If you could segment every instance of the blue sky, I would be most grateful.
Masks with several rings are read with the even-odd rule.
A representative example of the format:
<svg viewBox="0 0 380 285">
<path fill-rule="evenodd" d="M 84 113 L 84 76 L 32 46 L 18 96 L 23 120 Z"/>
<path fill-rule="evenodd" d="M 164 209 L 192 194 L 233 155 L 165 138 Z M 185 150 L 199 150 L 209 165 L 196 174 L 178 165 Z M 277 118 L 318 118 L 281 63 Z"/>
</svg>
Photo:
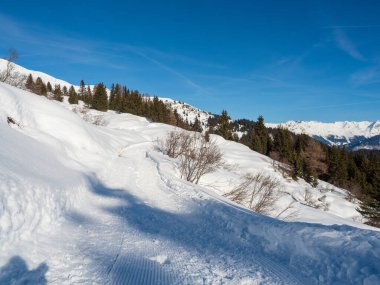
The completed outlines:
<svg viewBox="0 0 380 285">
<path fill-rule="evenodd" d="M 2 1 L 0 12 L 0 55 L 5 57 L 10 47 L 17 49 L 20 56 L 18 63 L 28 68 L 42 71 L 76 84 L 82 79 L 89 83 L 104 82 L 108 85 L 115 81 L 150 94 L 184 101 L 213 113 L 226 109 L 233 118 L 245 118 L 256 119 L 261 113 L 267 122 L 280 122 L 290 120 L 313 120 L 326 121 L 349 120 L 380 120 L 380 1 L 229 1 L 97 1 L 45 1 L 35 0 L 31 1 Z"/>
</svg>

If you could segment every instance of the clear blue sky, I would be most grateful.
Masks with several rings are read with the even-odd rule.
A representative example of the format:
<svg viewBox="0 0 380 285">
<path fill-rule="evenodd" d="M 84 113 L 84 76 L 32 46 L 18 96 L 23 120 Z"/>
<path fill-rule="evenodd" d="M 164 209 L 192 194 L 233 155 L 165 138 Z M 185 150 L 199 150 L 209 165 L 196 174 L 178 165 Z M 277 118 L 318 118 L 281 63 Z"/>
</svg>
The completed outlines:
<svg viewBox="0 0 380 285">
<path fill-rule="evenodd" d="M 254 119 L 261 113 L 267 122 L 278 122 L 290 120 L 314 120 L 325 121 L 348 120 L 380 120 L 380 1 L 251 1 L 247 0 L 223 1 L 111 1 L 46 1 L 34 0 L 30 1 L 2 1 L 0 12 L 0 54 L 5 56 L 9 47 L 16 48 L 20 55 L 18 63 L 28 68 L 42 71 L 76 84 L 82 79 L 89 83 L 104 82 L 108 85 L 115 81 L 125 84 L 130 88 L 156 95 L 185 101 L 215 114 L 226 108 L 234 119 L 243 117 Z"/>
</svg>

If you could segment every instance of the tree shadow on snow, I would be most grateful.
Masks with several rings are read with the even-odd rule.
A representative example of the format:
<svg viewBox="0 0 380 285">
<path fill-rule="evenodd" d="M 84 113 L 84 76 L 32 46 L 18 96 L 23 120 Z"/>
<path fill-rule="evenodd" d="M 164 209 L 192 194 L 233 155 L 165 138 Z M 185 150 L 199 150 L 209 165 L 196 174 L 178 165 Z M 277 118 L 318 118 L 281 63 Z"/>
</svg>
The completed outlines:
<svg viewBox="0 0 380 285">
<path fill-rule="evenodd" d="M 289 284 L 306 284 L 305 278 L 312 277 L 302 274 L 315 266 L 321 266 L 302 253 L 295 264 L 293 259 L 298 243 L 303 244 L 303 237 L 296 234 L 300 230 L 310 229 L 317 232 L 335 231 L 339 232 L 346 231 L 366 231 L 343 225 L 325 226 L 318 224 L 313 224 L 293 222 L 285 222 L 257 214 L 227 203 L 213 199 L 189 198 L 191 205 L 191 212 L 185 213 L 170 212 L 149 206 L 135 196 L 129 193 L 127 189 L 116 189 L 108 187 L 92 176 L 89 180 L 91 191 L 100 196 L 117 199 L 122 202 L 116 206 L 108 206 L 103 209 L 119 218 L 131 228 L 150 238 L 174 243 L 184 250 L 195 253 L 200 258 L 204 258 L 205 264 L 209 263 L 209 258 L 213 259 L 222 266 L 233 267 L 240 263 L 245 269 L 254 268 L 261 268 L 270 275 L 270 271 L 283 272 L 286 267 L 286 279 Z M 124 273 L 131 269 L 127 262 L 123 262 L 125 268 L 119 268 L 108 275 L 116 285 Z M 334 258 L 334 254 L 328 254 L 331 249 L 328 245 L 318 245 L 319 249 L 325 252 L 324 258 Z M 373 256 L 368 264 L 360 264 L 359 267 L 366 265 L 370 271 L 376 272 L 376 268 L 371 267 L 376 263 Z M 93 254 L 104 255 L 104 259 L 113 258 L 95 248 Z M 307 284 L 318 283 L 317 279 L 308 279 Z M 324 275 L 326 268 L 321 267 L 318 274 Z M 134 284 L 156 284 L 157 280 L 152 282 L 136 283 Z M 128 260 L 128 256 L 120 256 L 119 258 Z M 180 284 L 191 284 L 191 282 L 180 282 Z"/>
<path fill-rule="evenodd" d="M 136 230 L 153 240 L 158 240 L 172 242 L 180 248 L 191 253 L 199 258 L 204 258 L 203 262 L 206 264 L 210 262 L 209 257 L 221 265 L 241 263 L 248 269 L 266 267 L 262 264 L 258 264 L 256 256 L 263 253 L 261 239 L 257 238 L 256 242 L 249 237 L 248 231 L 241 221 L 250 221 L 254 224 L 277 224 L 282 222 L 241 209 L 213 199 L 190 199 L 191 207 L 191 213 L 180 213 L 170 212 L 157 208 L 151 207 L 124 189 L 117 189 L 108 187 L 93 177 L 89 177 L 91 191 L 97 195 L 109 198 L 117 199 L 122 202 L 116 206 L 109 206 L 102 209 L 119 218 L 131 228 Z M 106 274 L 111 280 L 111 284 L 117 284 L 124 272 L 131 272 L 130 268 L 131 262 L 124 262 L 116 271 L 112 270 L 111 274 Z M 187 276 L 179 276 L 166 284 L 193 284 L 202 280 L 189 280 Z M 93 254 L 98 256 L 103 254 L 105 259 L 112 259 L 107 252 L 102 253 L 96 248 Z M 137 282 L 133 284 L 157 284 L 158 280 L 152 280 L 152 282 Z M 130 260 L 129 256 L 120 256 L 126 260 Z M 231 221 L 237 221 L 235 226 Z M 140 272 L 144 271 L 140 267 Z"/>
<path fill-rule="evenodd" d="M 43 285 L 47 284 L 47 279 L 46 281 L 45 275 L 48 270 L 48 267 L 46 263 L 41 263 L 37 268 L 33 270 L 29 270 L 26 263 L 24 259 L 19 256 L 13 256 L 5 265 L 0 268 L 0 284 L 5 285 Z"/>
</svg>

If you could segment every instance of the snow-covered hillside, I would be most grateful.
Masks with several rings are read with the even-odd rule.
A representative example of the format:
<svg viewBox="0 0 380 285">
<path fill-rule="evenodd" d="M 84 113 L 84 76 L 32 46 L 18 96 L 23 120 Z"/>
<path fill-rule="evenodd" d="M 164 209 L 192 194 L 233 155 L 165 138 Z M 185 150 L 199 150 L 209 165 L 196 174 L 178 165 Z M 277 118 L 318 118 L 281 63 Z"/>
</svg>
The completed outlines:
<svg viewBox="0 0 380 285">
<path fill-rule="evenodd" d="M 351 149 L 358 149 L 362 148 L 373 149 L 380 149 L 380 140 L 373 137 L 380 137 L 380 120 L 372 122 L 367 121 L 357 122 L 348 122 L 350 121 L 343 122 L 325 123 L 313 121 L 291 121 L 279 124 L 275 124 L 267 123 L 267 127 L 275 128 L 280 126 L 288 129 L 297 134 L 307 134 L 329 145 L 343 146 L 344 145 Z"/>
<path fill-rule="evenodd" d="M 176 110 L 182 119 L 190 124 L 194 122 L 197 117 L 202 127 L 205 128 L 207 125 L 209 117 L 213 117 L 213 115 L 183 102 L 173 100 L 169 98 L 164 98 L 158 97 L 174 110 Z M 38 77 L 40 77 L 44 83 L 50 82 L 52 86 L 58 84 L 62 87 L 67 86 L 65 87 L 69 88 L 73 85 L 76 90 L 79 90 L 79 85 L 70 83 L 60 79 L 58 79 L 48 74 L 38 71 L 31 70 L 23 67 L 14 63 L 13 64 L 15 68 L 13 71 L 25 77 L 31 74 L 35 80 Z M 0 71 L 5 69 L 7 64 L 6 60 L 0 58 Z M 110 91 L 108 88 L 107 90 L 108 94 Z M 147 97 L 150 98 L 154 97 Z"/>
<path fill-rule="evenodd" d="M 91 110 L 85 116 L 66 103 L 61 103 L 0 83 L 0 284 L 324 284 L 359 284 L 374 285 L 380 283 L 380 233 L 356 221 L 359 217 L 354 204 L 345 199 L 346 192 L 322 182 L 319 189 L 308 189 L 316 200 L 324 196 L 329 205 L 324 210 L 309 207 L 303 197 L 307 184 L 284 179 L 274 168 L 270 159 L 252 151 L 242 145 L 212 135 L 224 154 L 226 167 L 202 178 L 198 186 L 180 179 L 176 160 L 168 157 L 158 150 L 157 138 L 163 138 L 174 127 L 150 122 L 143 118 L 127 114 L 102 113 Z M 294 200 L 297 214 L 287 222 L 257 214 L 218 195 L 228 191 L 239 182 L 240 175 L 262 171 L 280 180 L 284 195 L 278 203 L 279 208 Z M 91 116 L 101 116 L 102 125 L 95 125 L 87 122 Z"/>
<path fill-rule="evenodd" d="M 52 86 L 56 85 L 60 85 L 62 87 L 66 86 L 68 88 L 73 85 L 77 88 L 79 87 L 60 79 L 58 79 L 48 74 L 38 71 L 30 70 L 21 66 L 17 64 L 13 63 L 14 67 L 13 73 L 14 72 L 24 76 L 28 76 L 29 74 L 33 74 L 32 75 L 35 80 L 39 76 L 46 85 L 48 81 L 49 82 L 50 82 Z M 5 60 L 0 58 L 0 71 L 5 69 L 8 61 Z"/>
<path fill-rule="evenodd" d="M 215 116 L 210 113 L 206 112 L 200 109 L 183 102 L 173 100 L 169 98 L 160 98 L 161 100 L 167 104 L 174 110 L 176 110 L 183 120 L 191 124 L 195 122 L 196 118 L 198 119 L 203 129 L 208 126 L 208 119 L 213 117 Z"/>
</svg>

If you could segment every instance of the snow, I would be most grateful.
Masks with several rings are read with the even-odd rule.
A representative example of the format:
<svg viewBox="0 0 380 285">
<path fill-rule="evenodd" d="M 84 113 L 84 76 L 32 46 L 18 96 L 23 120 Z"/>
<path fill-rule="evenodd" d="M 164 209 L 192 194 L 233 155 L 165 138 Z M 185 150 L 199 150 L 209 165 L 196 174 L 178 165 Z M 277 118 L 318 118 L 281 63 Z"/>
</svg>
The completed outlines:
<svg viewBox="0 0 380 285">
<path fill-rule="evenodd" d="M 365 145 L 366 140 L 380 135 L 380 120 L 371 122 L 369 121 L 353 122 L 347 121 L 341 122 L 325 123 L 314 121 L 289 121 L 285 123 L 276 124 L 268 123 L 265 125 L 272 128 L 283 127 L 297 134 L 307 134 L 321 141 L 330 145 L 335 145 L 339 146 L 346 145 L 354 147 L 357 149 L 363 148 L 374 149 L 380 148 L 380 144 L 376 143 L 370 146 L 364 147 L 366 146 L 361 147 L 361 144 Z"/>
<path fill-rule="evenodd" d="M 195 121 L 197 117 L 203 129 L 208 126 L 208 119 L 213 117 L 215 116 L 210 113 L 206 112 L 200 109 L 186 103 L 174 100 L 169 98 L 165 98 L 159 97 L 160 101 L 161 100 L 172 108 L 172 110 L 176 110 L 179 116 L 186 122 L 186 121 L 190 124 L 195 122 Z"/>
<path fill-rule="evenodd" d="M 371 137 L 376 135 L 380 135 L 380 120 L 372 122 L 368 121 L 362 121 L 358 122 L 348 121 L 341 122 L 325 123 L 314 121 L 289 121 L 285 123 L 275 124 L 270 123 L 266 124 L 269 127 L 278 127 L 280 126 L 289 129 L 289 130 L 298 134 L 304 133 L 310 135 L 318 135 L 326 137 L 333 135 L 339 137 L 345 137 L 349 138 L 351 137 L 358 136 Z"/>
<path fill-rule="evenodd" d="M 157 140 L 164 137 L 173 127 L 148 121 L 140 117 L 112 112 L 102 113 L 91 110 L 84 116 L 91 122 L 91 116 L 102 116 L 102 125 L 91 124 L 82 118 L 83 114 L 71 110 L 81 107 L 58 102 L 0 83 L 0 284 L 272 284 L 380 284 L 380 232 L 359 222 L 360 214 L 354 209 L 358 205 L 345 199 L 346 192 L 321 181 L 318 189 L 309 189 L 316 200 L 325 194 L 330 206 L 326 210 L 309 207 L 303 198 L 308 185 L 301 180 L 297 182 L 286 179 L 273 168 L 272 161 L 240 144 L 212 136 L 225 155 L 226 167 L 202 178 L 198 186 L 179 178 L 176 160 L 168 157 L 159 151 Z M 238 184 L 243 174 L 261 171 L 280 180 L 284 194 L 277 206 L 281 207 L 294 200 L 299 213 L 287 222 L 257 214 L 221 196 Z M 7 124 L 7 117 L 12 117 L 19 125 Z"/>
<path fill-rule="evenodd" d="M 56 78 L 48 74 L 38 71 L 30 70 L 19 65 L 14 63 L 14 72 L 16 72 L 22 75 L 27 76 L 31 73 L 35 81 L 39 76 L 46 85 L 48 81 L 49 82 L 50 82 L 52 86 L 56 85 L 56 84 L 61 86 L 61 88 L 65 86 L 69 88 L 74 84 L 71 84 L 63 80 L 59 79 Z M 8 62 L 5 60 L 0 58 L 0 70 L 6 69 L 5 68 Z"/>
</svg>

